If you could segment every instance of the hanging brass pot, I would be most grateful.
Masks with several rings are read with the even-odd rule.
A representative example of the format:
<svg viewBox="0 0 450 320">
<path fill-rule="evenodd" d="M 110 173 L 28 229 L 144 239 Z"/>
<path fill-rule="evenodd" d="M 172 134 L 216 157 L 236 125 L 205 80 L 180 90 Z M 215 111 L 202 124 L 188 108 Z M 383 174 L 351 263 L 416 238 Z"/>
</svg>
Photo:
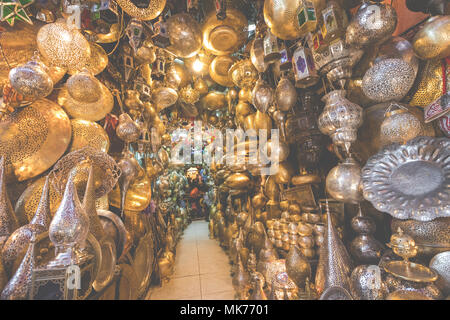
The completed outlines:
<svg viewBox="0 0 450 320">
<path fill-rule="evenodd" d="M 249 185 L 250 181 L 250 179 L 247 175 L 240 173 L 235 173 L 230 176 L 226 178 L 225 182 L 226 183 L 224 184 L 233 189 L 247 189 Z"/>
<path fill-rule="evenodd" d="M 197 21 L 189 13 L 181 13 L 171 16 L 167 21 L 167 31 L 171 44 L 167 49 L 176 55 L 183 58 L 191 58 L 199 52 L 202 46 L 201 28 Z"/>
<path fill-rule="evenodd" d="M 204 108 L 208 110 L 213 111 L 224 108 L 226 107 L 227 103 L 226 95 L 220 92 L 215 91 L 211 91 L 205 96 L 200 100 Z"/>
<path fill-rule="evenodd" d="M 274 35 L 283 40 L 295 40 L 305 35 L 309 31 L 313 31 L 306 28 L 302 28 L 299 23 L 299 13 L 302 2 L 301 0 L 283 0 L 279 1 L 275 0 L 264 1 L 264 19 L 267 25 L 271 30 Z M 316 20 L 321 13 L 321 11 L 325 6 L 325 0 L 314 0 L 312 3 L 314 7 L 314 12 L 311 10 L 308 11 L 308 16 Z M 309 29 L 315 29 L 315 25 L 311 25 Z"/>
<path fill-rule="evenodd" d="M 141 134 L 141 129 L 139 125 L 131 119 L 131 117 L 126 113 L 122 113 L 119 117 L 119 123 L 116 129 L 116 131 L 117 137 L 124 141 L 124 142 L 129 143 L 134 142 L 138 140 Z"/>
<path fill-rule="evenodd" d="M 277 86 L 275 94 L 276 96 L 276 102 L 278 106 L 279 110 L 286 112 L 290 110 L 297 102 L 297 92 L 294 86 L 288 78 L 282 77 Z"/>
</svg>

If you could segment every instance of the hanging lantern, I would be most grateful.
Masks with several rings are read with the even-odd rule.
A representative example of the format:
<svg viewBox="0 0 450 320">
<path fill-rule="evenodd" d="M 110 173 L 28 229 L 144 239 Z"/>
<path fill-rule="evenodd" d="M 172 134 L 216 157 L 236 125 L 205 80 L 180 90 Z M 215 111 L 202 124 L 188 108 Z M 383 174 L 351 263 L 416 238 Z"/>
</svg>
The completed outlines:
<svg viewBox="0 0 450 320">
<path fill-rule="evenodd" d="M 79 31 L 74 28 L 70 28 L 61 18 L 54 23 L 44 25 L 39 31 L 37 35 L 37 46 L 44 59 L 52 65 L 68 69 L 73 69 L 80 65 L 86 65 L 90 57 L 91 53 L 89 42 L 86 39 Z"/>
<path fill-rule="evenodd" d="M 281 57 L 281 53 L 280 55 L 278 44 L 278 40 L 276 36 L 272 34 L 270 30 L 268 30 L 266 35 L 264 39 L 264 62 L 268 64 L 272 63 L 280 59 Z"/>
<path fill-rule="evenodd" d="M 345 34 L 346 28 L 348 24 L 348 19 L 345 11 L 334 1 L 330 1 L 328 5 L 322 12 L 323 20 L 323 24 L 321 29 L 321 33 L 323 36 L 325 42 L 329 43 Z"/>
<path fill-rule="evenodd" d="M 392 103 L 387 110 L 385 114 L 385 118 L 382 123 L 380 129 L 380 139 L 383 145 L 395 143 L 404 143 L 418 136 L 423 135 L 424 128 L 421 121 L 404 106 L 396 103 Z"/>
<path fill-rule="evenodd" d="M 345 98 L 346 90 L 334 90 L 322 98 L 327 103 L 321 115 L 319 116 L 318 123 L 320 131 L 324 134 L 330 135 L 334 143 L 345 147 L 348 153 L 349 152 L 351 144 L 357 140 L 357 129 L 362 125 L 363 117 L 363 113 L 361 107 Z"/>
<path fill-rule="evenodd" d="M 295 86 L 299 88 L 304 88 L 309 87 L 316 84 L 319 80 L 319 78 L 310 49 L 304 47 L 300 45 L 294 52 L 292 60 L 296 83 L 295 81 Z"/>
<path fill-rule="evenodd" d="M 144 28 L 142 21 L 135 19 L 131 19 L 126 29 L 126 35 L 128 36 L 130 45 L 133 49 L 133 50 L 135 54 L 142 44 L 143 27 Z"/>
</svg>

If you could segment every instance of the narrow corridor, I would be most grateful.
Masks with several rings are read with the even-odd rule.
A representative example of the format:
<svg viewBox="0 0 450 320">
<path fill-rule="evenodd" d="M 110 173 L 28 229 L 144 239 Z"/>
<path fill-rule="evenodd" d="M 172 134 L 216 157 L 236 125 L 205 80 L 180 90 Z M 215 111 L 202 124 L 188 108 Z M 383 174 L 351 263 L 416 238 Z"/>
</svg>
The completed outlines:
<svg viewBox="0 0 450 320">
<path fill-rule="evenodd" d="M 151 288 L 147 296 L 147 300 L 230 300 L 234 299 L 234 290 L 230 273 L 231 268 L 228 257 L 221 248 L 216 240 L 209 239 L 208 234 L 208 222 L 204 221 L 193 221 L 185 231 L 176 249 L 174 271 L 168 283 L 164 283 L 162 287 Z"/>
</svg>

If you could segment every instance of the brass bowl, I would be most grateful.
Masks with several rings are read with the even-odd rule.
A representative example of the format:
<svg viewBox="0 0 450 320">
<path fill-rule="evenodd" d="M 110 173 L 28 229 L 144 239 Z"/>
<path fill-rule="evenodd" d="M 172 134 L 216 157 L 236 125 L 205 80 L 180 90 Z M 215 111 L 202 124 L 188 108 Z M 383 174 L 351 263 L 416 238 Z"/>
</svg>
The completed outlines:
<svg viewBox="0 0 450 320">
<path fill-rule="evenodd" d="M 422 59 L 441 59 L 450 55 L 450 16 L 435 16 L 430 18 L 429 18 L 425 25 L 416 34 L 412 42 L 414 50 L 418 57 Z"/>
<path fill-rule="evenodd" d="M 233 53 L 243 45 L 247 37 L 246 31 L 244 31 L 248 24 L 246 16 L 239 10 L 232 8 L 227 8 L 226 13 L 226 17 L 223 21 L 218 19 L 215 11 L 212 11 L 206 16 L 202 31 L 203 35 L 203 44 L 205 49 L 215 55 L 225 55 Z"/>
<path fill-rule="evenodd" d="M 218 56 L 214 59 L 210 65 L 209 69 L 209 73 L 212 79 L 217 83 L 223 86 L 228 87 L 233 86 L 233 81 L 230 75 L 229 76 L 229 71 L 231 67 L 237 60 L 236 58 L 225 55 L 221 55 L 223 56 Z"/>
</svg>

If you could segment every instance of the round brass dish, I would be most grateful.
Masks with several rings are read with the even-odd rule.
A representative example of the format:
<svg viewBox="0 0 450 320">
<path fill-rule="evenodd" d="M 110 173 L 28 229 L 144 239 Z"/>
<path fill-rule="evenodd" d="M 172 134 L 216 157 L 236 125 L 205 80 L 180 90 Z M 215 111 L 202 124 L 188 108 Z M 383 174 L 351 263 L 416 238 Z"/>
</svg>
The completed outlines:
<svg viewBox="0 0 450 320">
<path fill-rule="evenodd" d="M 212 79 L 217 83 L 223 86 L 228 87 L 233 86 L 233 82 L 228 72 L 233 64 L 237 61 L 237 59 L 226 55 L 218 56 L 214 59 L 210 65 L 209 72 Z"/>
<path fill-rule="evenodd" d="M 401 261 L 392 261 L 384 266 L 385 271 L 395 276 L 405 280 L 416 282 L 432 282 L 437 280 L 438 276 L 435 271 L 427 267 L 417 264 L 409 262 Z"/>
<path fill-rule="evenodd" d="M 152 273 L 153 273 L 154 258 L 153 245 L 151 237 L 151 234 L 147 233 L 147 235 L 140 240 L 135 252 L 133 264 L 132 265 L 136 273 L 138 281 L 138 296 L 141 296 L 146 293 L 146 289 L 147 290 L 150 283 Z"/>
<path fill-rule="evenodd" d="M 79 119 L 71 119 L 72 131 L 72 140 L 69 152 L 81 149 L 87 146 L 89 146 L 99 151 L 108 152 L 110 143 L 108 134 L 106 132 L 100 125 L 95 122 Z"/>
<path fill-rule="evenodd" d="M 69 119 L 66 113 L 55 103 L 46 99 L 39 99 L 29 106 L 18 110 L 4 117 L 0 123 L 0 154 L 5 156 L 6 171 L 8 179 L 16 178 L 20 182 L 34 177 L 40 174 L 52 166 L 65 152 L 70 142 L 71 134 L 71 128 Z"/>
<path fill-rule="evenodd" d="M 227 8 L 226 13 L 226 17 L 223 21 L 218 19 L 215 11 L 211 11 L 206 17 L 202 31 L 203 35 L 203 44 L 205 49 L 215 55 L 225 55 L 233 53 L 243 45 L 246 39 L 246 32 L 244 31 L 248 24 L 247 18 L 245 16 L 242 12 L 233 8 Z"/>
<path fill-rule="evenodd" d="M 102 256 L 100 269 L 94 282 L 93 281 L 93 286 L 94 290 L 98 292 L 102 290 L 114 279 L 114 275 L 116 263 L 117 255 L 116 250 L 116 246 L 112 238 L 107 237 L 100 240 L 101 252 Z"/>
<path fill-rule="evenodd" d="M 97 210 L 98 214 L 106 235 L 111 238 L 115 240 L 117 256 L 118 259 L 122 255 L 123 251 L 127 244 L 127 231 L 125 226 L 120 218 L 115 214 L 109 211 L 105 210 Z"/>
</svg>

